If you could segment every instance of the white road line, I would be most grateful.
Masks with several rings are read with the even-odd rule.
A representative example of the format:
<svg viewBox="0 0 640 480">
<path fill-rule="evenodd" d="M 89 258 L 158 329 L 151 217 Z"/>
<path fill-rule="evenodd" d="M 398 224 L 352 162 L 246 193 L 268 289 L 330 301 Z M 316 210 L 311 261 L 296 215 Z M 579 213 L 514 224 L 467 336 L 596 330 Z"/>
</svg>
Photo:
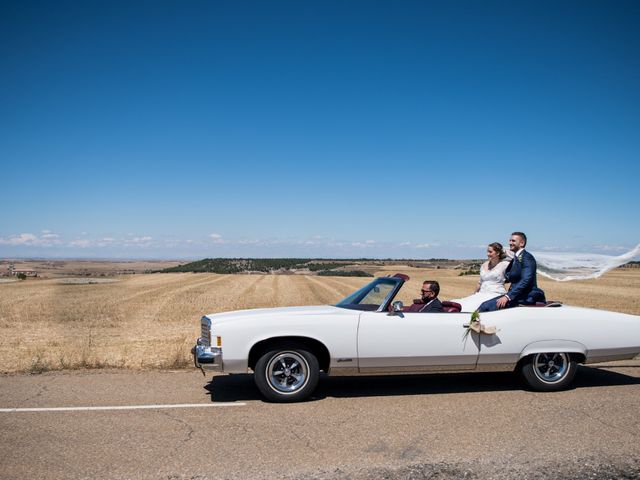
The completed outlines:
<svg viewBox="0 0 640 480">
<path fill-rule="evenodd" d="M 197 408 L 220 407 L 233 407 L 246 406 L 246 403 L 238 402 L 240 403 L 218 403 L 196 404 L 169 404 L 147 405 L 117 406 L 74 407 L 61 407 L 39 408 L 0 408 L 0 413 L 44 412 L 62 412 L 85 411 L 100 411 L 123 410 L 158 409 L 174 409 Z"/>
</svg>

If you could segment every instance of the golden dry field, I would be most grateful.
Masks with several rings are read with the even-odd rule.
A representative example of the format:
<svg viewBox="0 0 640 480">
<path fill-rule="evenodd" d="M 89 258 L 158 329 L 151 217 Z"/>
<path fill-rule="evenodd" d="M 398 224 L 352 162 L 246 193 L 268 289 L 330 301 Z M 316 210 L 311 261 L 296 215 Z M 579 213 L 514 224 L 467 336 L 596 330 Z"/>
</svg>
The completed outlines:
<svg viewBox="0 0 640 480">
<path fill-rule="evenodd" d="M 32 269 L 37 271 L 39 277 L 46 278 L 69 276 L 74 277 L 87 275 L 96 276 L 111 276 L 121 274 L 135 274 L 158 270 L 179 265 L 185 262 L 162 260 L 154 261 L 132 260 L 128 261 L 98 260 L 33 260 L 11 259 L 1 259 L 0 264 L 0 272 L 7 272 L 10 267 Z"/>
<path fill-rule="evenodd" d="M 191 365 L 190 348 L 199 333 L 199 319 L 203 314 L 248 308 L 325 304 L 334 303 L 372 279 L 347 277 L 326 277 L 299 275 L 229 275 L 184 273 L 172 274 L 125 275 L 111 278 L 111 283 L 70 282 L 65 278 L 31 279 L 19 282 L 0 283 L 0 372 L 5 373 L 103 367 L 136 369 L 159 368 L 179 368 Z M 596 280 L 561 283 L 540 279 L 540 283 L 548 298 L 570 304 L 612 310 L 640 315 L 640 269 L 617 269 Z M 399 299 L 407 303 L 416 298 L 424 279 L 436 279 L 441 285 L 440 298 L 444 300 L 465 296 L 473 292 L 478 276 L 458 276 L 459 271 L 446 269 L 424 269 L 390 266 L 377 271 L 377 275 L 393 274 L 398 271 L 410 275 L 412 280 L 401 290 Z"/>
</svg>

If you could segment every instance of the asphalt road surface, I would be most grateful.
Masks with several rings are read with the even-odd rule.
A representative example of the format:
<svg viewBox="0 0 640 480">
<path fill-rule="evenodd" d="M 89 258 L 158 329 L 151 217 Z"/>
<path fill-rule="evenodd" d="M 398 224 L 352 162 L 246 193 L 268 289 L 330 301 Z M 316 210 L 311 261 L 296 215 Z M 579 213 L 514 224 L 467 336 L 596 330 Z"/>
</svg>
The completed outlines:
<svg viewBox="0 0 640 480">
<path fill-rule="evenodd" d="M 573 390 L 555 393 L 528 392 L 511 374 L 476 374 L 323 378 L 313 400 L 298 404 L 270 404 L 261 400 L 250 375 L 203 377 L 199 371 L 153 372 L 96 371 L 0 377 L 0 479 L 251 479 L 275 478 L 298 479 L 547 478 L 640 478 L 640 360 L 611 363 L 605 368 L 580 367 Z"/>
</svg>

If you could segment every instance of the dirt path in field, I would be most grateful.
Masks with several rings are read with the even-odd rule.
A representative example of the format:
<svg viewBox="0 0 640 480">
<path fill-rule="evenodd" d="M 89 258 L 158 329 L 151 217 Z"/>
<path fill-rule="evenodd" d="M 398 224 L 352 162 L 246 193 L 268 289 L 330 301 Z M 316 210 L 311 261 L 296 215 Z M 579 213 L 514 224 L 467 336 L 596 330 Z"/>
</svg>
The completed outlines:
<svg viewBox="0 0 640 480">
<path fill-rule="evenodd" d="M 281 278 L 284 277 L 280 275 L 276 275 L 273 281 L 273 285 L 272 286 L 273 290 L 272 297 L 270 304 L 271 307 L 277 307 L 281 298 L 282 293 L 281 290 L 281 282 L 282 284 Z"/>
<path fill-rule="evenodd" d="M 130 323 L 135 323 L 139 320 L 141 316 L 145 318 L 156 318 L 158 313 L 169 303 L 178 299 L 186 292 L 199 287 L 225 281 L 229 276 L 208 275 L 200 276 L 195 276 L 186 274 L 180 278 L 172 279 L 167 283 L 151 287 L 144 287 L 143 290 L 131 293 L 119 299 L 113 301 L 126 315 Z M 127 288 L 138 288 L 138 285 L 134 283 L 127 286 Z"/>
<path fill-rule="evenodd" d="M 142 287 L 142 290 L 126 294 L 121 298 L 117 300 L 120 303 L 130 303 L 137 299 L 143 297 L 164 298 L 167 293 L 172 293 L 186 289 L 192 288 L 209 283 L 213 280 L 229 277 L 228 275 L 202 274 L 198 275 L 190 274 L 180 274 L 180 277 L 171 278 L 166 282 L 159 282 L 155 285 L 140 285 L 136 282 L 130 282 L 124 285 L 126 289 L 138 289 Z"/>
<path fill-rule="evenodd" d="M 248 309 L 261 307 L 268 303 L 265 299 L 272 296 L 271 286 L 267 280 L 268 277 L 270 281 L 274 277 L 273 276 L 261 275 L 247 275 L 246 278 L 245 287 L 241 290 L 237 292 L 236 299 L 233 309 Z"/>
<path fill-rule="evenodd" d="M 314 297 L 320 300 L 319 304 L 335 304 L 340 298 L 340 293 L 335 289 L 311 276 L 303 276 L 305 284 L 304 284 L 303 288 L 307 291 L 309 296 L 313 298 Z"/>
<path fill-rule="evenodd" d="M 360 288 L 372 280 L 371 278 L 361 277 L 355 277 L 350 281 L 345 277 L 341 279 L 334 277 L 320 277 L 316 279 L 328 285 L 333 286 L 335 291 L 343 298 Z"/>
<path fill-rule="evenodd" d="M 52 292 L 54 291 L 55 284 L 50 281 L 43 281 L 28 289 L 22 287 L 21 282 L 14 282 L 0 286 L 0 316 L 12 310 L 19 310 L 24 311 L 27 304 L 32 303 L 40 303 L 49 301 L 52 297 Z"/>
<path fill-rule="evenodd" d="M 324 290 L 328 293 L 326 297 L 329 304 L 334 304 L 344 297 L 343 293 L 346 288 L 339 289 L 332 285 L 331 282 L 325 280 L 321 281 L 316 278 L 312 276 L 308 276 L 304 277 L 310 282 L 319 288 Z"/>
<path fill-rule="evenodd" d="M 207 289 L 216 284 L 223 283 L 229 280 L 230 275 L 224 275 L 199 280 L 180 287 L 168 289 L 166 293 L 158 295 L 158 300 L 153 302 L 153 306 L 145 311 L 145 315 L 155 320 L 162 322 L 164 317 L 160 314 L 169 309 L 166 307 L 174 306 L 178 304 L 185 304 L 189 305 L 189 293 L 195 291 L 197 292 L 203 289 Z"/>
</svg>

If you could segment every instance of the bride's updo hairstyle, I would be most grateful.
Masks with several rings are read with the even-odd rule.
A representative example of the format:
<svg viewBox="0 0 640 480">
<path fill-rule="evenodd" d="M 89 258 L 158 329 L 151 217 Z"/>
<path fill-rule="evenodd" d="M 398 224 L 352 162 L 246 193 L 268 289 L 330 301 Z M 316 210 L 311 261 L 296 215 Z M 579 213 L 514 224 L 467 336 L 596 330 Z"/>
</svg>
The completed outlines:
<svg viewBox="0 0 640 480">
<path fill-rule="evenodd" d="M 488 245 L 491 248 L 498 254 L 500 260 L 504 260 L 506 258 L 506 254 L 502 245 L 503 244 L 497 243 L 499 242 L 495 242 Z"/>
</svg>

